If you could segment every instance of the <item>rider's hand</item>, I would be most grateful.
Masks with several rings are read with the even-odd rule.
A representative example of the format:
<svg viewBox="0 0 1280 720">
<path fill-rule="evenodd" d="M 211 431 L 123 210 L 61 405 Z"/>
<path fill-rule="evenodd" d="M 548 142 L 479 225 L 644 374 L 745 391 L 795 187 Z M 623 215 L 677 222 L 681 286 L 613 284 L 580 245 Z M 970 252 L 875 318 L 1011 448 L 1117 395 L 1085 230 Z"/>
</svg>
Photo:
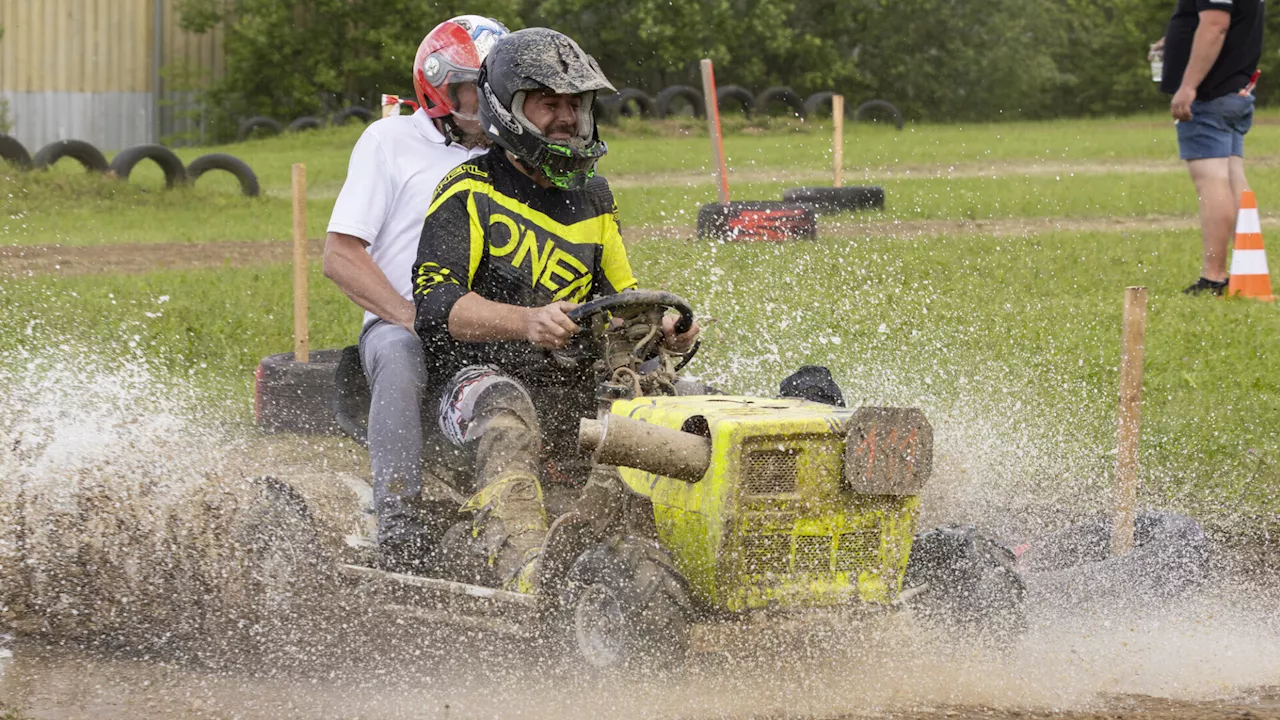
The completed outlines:
<svg viewBox="0 0 1280 720">
<path fill-rule="evenodd" d="M 545 306 L 528 309 L 525 327 L 525 339 L 538 346 L 550 349 L 557 349 L 565 347 L 572 336 L 580 331 L 580 327 L 568 318 L 567 312 L 578 306 L 574 302 L 559 301 Z"/>
<path fill-rule="evenodd" d="M 681 334 L 675 333 L 675 325 L 679 317 L 678 315 L 668 315 L 663 317 L 662 325 L 663 337 L 663 346 L 677 353 L 685 353 L 692 347 L 700 331 L 700 327 L 696 319 L 692 324 L 689 330 Z"/>
</svg>

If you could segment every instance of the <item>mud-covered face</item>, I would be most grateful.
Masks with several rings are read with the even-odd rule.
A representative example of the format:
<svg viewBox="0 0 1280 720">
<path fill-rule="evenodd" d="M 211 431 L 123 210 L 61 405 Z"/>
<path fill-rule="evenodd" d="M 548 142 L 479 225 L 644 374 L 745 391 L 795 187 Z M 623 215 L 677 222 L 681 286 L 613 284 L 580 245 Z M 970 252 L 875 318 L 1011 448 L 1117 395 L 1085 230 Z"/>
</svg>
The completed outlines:
<svg viewBox="0 0 1280 720">
<path fill-rule="evenodd" d="M 556 93 L 546 90 L 533 90 L 528 92 L 524 100 L 523 111 L 526 120 L 537 129 L 540 134 L 551 140 L 564 142 L 572 139 L 579 132 L 582 103 L 582 96 Z"/>
</svg>

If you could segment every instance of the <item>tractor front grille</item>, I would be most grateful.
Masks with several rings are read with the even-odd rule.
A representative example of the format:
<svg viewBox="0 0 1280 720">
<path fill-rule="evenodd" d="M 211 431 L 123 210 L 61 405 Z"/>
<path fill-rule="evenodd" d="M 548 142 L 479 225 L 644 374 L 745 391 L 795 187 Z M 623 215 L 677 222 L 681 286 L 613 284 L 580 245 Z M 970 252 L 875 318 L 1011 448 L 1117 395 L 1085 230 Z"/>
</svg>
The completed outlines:
<svg viewBox="0 0 1280 720">
<path fill-rule="evenodd" d="M 866 530 L 845 533 L 838 536 L 835 553 L 835 571 L 841 573 L 856 573 L 864 569 L 870 569 L 879 565 L 880 559 L 880 535 L 879 531 Z"/>
<path fill-rule="evenodd" d="M 791 545 L 792 536 L 781 534 L 762 534 L 760 535 L 748 535 L 743 538 L 742 549 L 743 572 L 747 575 L 783 575 L 789 572 Z"/>
<path fill-rule="evenodd" d="M 795 572 L 806 574 L 827 574 L 831 572 L 831 538 L 826 536 L 796 536 L 795 541 L 795 555 L 794 564 Z"/>
<path fill-rule="evenodd" d="M 861 530 L 841 534 L 835 537 L 823 535 L 796 535 L 777 533 L 743 535 L 741 542 L 741 574 L 753 577 L 795 575 L 835 577 L 836 573 L 855 576 L 864 571 L 879 572 L 882 563 L 879 531 L 874 530 Z"/>
<path fill-rule="evenodd" d="M 796 493 L 797 487 L 798 468 L 796 450 L 756 450 L 747 453 L 744 460 L 742 475 L 742 483 L 744 492 L 749 495 L 779 495 Z"/>
</svg>

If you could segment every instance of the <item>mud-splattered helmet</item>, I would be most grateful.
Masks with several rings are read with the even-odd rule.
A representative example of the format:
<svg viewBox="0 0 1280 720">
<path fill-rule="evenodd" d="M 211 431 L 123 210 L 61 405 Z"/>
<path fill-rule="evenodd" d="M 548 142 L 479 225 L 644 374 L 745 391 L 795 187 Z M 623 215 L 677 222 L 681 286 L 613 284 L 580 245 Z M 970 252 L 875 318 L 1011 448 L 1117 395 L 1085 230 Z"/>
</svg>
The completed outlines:
<svg viewBox="0 0 1280 720">
<path fill-rule="evenodd" d="M 479 116 L 484 130 L 493 141 L 516 156 L 527 169 L 540 171 L 556 188 L 569 189 L 581 187 L 595 174 L 596 162 L 607 153 L 607 145 L 599 139 L 592 107 L 596 93 L 602 90 L 615 90 L 592 57 L 583 51 L 576 42 L 561 33 L 545 28 L 529 28 L 511 33 L 497 42 L 482 65 L 479 82 Z M 552 93 L 581 96 L 578 125 L 571 139 L 561 142 L 546 137 L 525 116 L 523 110 L 526 93 L 543 89 Z"/>
<path fill-rule="evenodd" d="M 476 83 L 482 62 L 498 38 L 508 33 L 507 28 L 496 20 L 475 15 L 461 15 L 441 23 L 426 36 L 419 47 L 413 65 L 413 82 L 419 105 L 430 118 L 448 118 L 451 114 L 471 119 L 476 118 L 458 113 L 457 86 L 466 83 Z"/>
</svg>

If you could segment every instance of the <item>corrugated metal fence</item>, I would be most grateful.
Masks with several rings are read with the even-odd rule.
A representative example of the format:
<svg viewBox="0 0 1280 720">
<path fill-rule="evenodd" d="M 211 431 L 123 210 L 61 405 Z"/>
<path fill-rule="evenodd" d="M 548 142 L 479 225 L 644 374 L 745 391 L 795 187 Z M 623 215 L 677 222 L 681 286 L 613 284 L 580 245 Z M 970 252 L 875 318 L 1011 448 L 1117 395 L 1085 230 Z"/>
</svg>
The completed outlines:
<svg viewBox="0 0 1280 720">
<path fill-rule="evenodd" d="M 0 0 L 0 26 L 5 30 L 0 42 L 0 99 L 7 101 L 10 132 L 32 152 L 51 141 L 70 138 L 86 140 L 108 152 L 137 144 L 165 140 L 178 145 L 185 139 L 200 139 L 202 124 L 193 104 L 194 90 L 223 73 L 222 34 L 219 27 L 201 36 L 180 30 L 173 0 Z"/>
</svg>

